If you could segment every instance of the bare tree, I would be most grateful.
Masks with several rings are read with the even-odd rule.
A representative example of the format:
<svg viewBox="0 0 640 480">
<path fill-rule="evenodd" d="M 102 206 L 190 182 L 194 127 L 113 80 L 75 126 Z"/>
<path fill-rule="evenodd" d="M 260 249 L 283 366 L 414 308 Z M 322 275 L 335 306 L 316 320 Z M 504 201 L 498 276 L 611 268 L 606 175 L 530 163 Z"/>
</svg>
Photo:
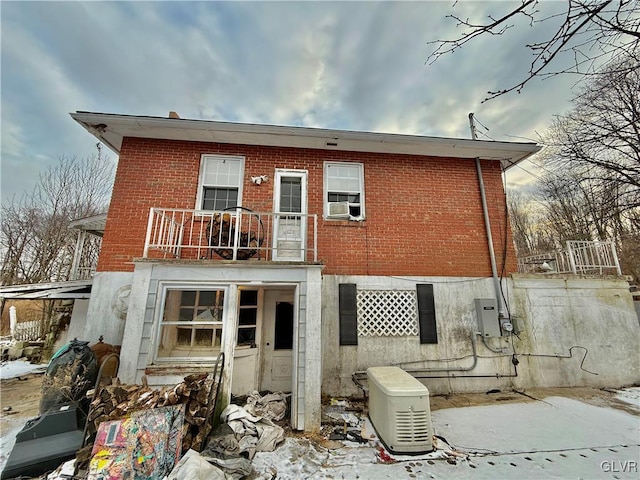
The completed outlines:
<svg viewBox="0 0 640 480">
<path fill-rule="evenodd" d="M 610 66 L 602 72 L 601 76 L 594 78 L 573 101 L 574 107 L 570 112 L 555 119 L 544 138 L 549 154 L 548 165 L 556 164 L 564 170 L 568 168 L 580 170 L 583 179 L 599 184 L 600 194 L 606 196 L 616 195 L 616 207 L 624 211 L 640 207 L 640 68 L 626 70 L 623 65 L 628 65 L 631 60 L 627 59 Z"/>
<path fill-rule="evenodd" d="M 3 285 L 69 280 L 76 235 L 68 228 L 71 221 L 106 211 L 113 181 L 114 169 L 112 162 L 102 156 L 99 149 L 98 155 L 83 159 L 75 157 L 60 157 L 58 164 L 40 175 L 39 181 L 32 192 L 18 200 L 14 199 L 2 205 L 0 225 L 0 249 L 3 253 L 1 280 Z"/>
<path fill-rule="evenodd" d="M 604 196 L 600 195 L 601 186 L 583 177 L 580 171 L 573 170 L 563 171 L 550 171 L 538 181 L 538 198 L 545 212 L 544 221 L 548 230 L 553 234 L 557 247 L 561 246 L 568 240 L 605 240 L 611 237 L 610 220 L 611 196 Z"/>
<path fill-rule="evenodd" d="M 509 219 L 512 229 L 516 252 L 519 257 L 552 251 L 556 248 L 555 237 L 549 229 L 544 227 L 545 223 L 545 211 L 537 200 L 532 195 L 524 193 L 518 190 L 507 190 L 507 202 L 509 214 Z"/>
<path fill-rule="evenodd" d="M 635 63 L 618 65 L 625 68 L 637 68 L 640 60 L 640 20 L 638 0 L 566 0 L 566 10 L 561 15 L 547 15 L 541 9 L 539 0 L 522 0 L 515 8 L 511 2 L 494 2 L 501 13 L 488 15 L 488 21 L 478 21 L 452 14 L 446 16 L 456 21 L 456 27 L 462 27 L 463 33 L 451 39 L 437 40 L 429 43 L 436 46 L 425 62 L 430 64 L 481 37 L 505 35 L 522 18 L 533 28 L 560 23 L 551 36 L 526 45 L 533 55 L 526 77 L 509 87 L 489 92 L 485 101 L 513 91 L 519 92 L 535 77 L 543 78 L 563 74 L 593 75 L 604 65 L 622 55 L 632 58 Z"/>
</svg>

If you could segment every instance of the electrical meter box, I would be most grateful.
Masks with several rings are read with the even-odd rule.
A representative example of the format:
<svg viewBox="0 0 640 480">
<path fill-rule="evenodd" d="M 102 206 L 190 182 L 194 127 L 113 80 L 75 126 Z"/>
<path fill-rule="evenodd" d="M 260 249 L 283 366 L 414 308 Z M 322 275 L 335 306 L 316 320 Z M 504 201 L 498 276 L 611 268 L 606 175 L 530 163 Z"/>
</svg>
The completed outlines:
<svg viewBox="0 0 640 480">
<path fill-rule="evenodd" d="M 496 299 L 475 299 L 475 304 L 478 328 L 483 337 L 500 337 L 501 335 L 497 305 Z"/>
</svg>

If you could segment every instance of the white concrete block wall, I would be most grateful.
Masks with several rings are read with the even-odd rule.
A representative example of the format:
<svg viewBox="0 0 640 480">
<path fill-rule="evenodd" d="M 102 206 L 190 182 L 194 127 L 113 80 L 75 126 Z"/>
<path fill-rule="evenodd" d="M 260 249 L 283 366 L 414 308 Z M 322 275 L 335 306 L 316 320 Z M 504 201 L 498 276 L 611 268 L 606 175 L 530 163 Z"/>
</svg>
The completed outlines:
<svg viewBox="0 0 640 480">
<path fill-rule="evenodd" d="M 478 363 L 471 372 L 451 372 L 451 378 L 421 378 L 432 394 L 458 392 L 479 392 L 498 389 L 552 386 L 619 386 L 640 381 L 640 357 L 637 353 L 637 342 L 640 337 L 638 322 L 626 282 L 617 278 L 602 279 L 526 276 L 521 275 L 503 282 L 510 313 L 515 316 L 520 329 L 519 338 L 491 338 L 486 341 L 494 350 L 500 347 L 508 349 L 503 356 L 487 349 L 477 336 Z M 470 332 L 478 330 L 474 302 L 474 298 L 491 298 L 495 296 L 492 279 L 478 279 L 427 277 L 404 278 L 359 276 L 324 276 L 323 281 L 323 393 L 334 396 L 357 395 L 361 393 L 352 380 L 352 374 L 372 366 L 398 365 L 408 370 L 423 367 L 428 369 L 469 367 L 473 362 Z M 386 289 L 413 290 L 417 283 L 433 283 L 438 335 L 438 345 L 420 345 L 418 337 L 359 337 L 357 346 L 339 346 L 338 287 L 339 283 L 355 283 L 358 289 Z M 518 355 L 517 378 L 512 363 L 512 344 L 517 354 L 568 356 L 570 347 L 577 345 L 587 348 L 589 352 L 582 368 L 580 367 L 585 349 L 572 348 L 573 359 Z M 447 376 L 446 372 L 424 372 L 425 376 Z M 588 365 L 597 376 L 586 372 Z"/>
<path fill-rule="evenodd" d="M 581 386 L 612 387 L 631 384 L 640 381 L 640 355 L 638 351 L 640 328 L 626 280 L 621 278 L 544 276 L 514 275 L 512 295 L 514 308 L 519 317 L 517 321 L 526 327 L 516 344 L 519 352 L 535 355 L 530 357 L 520 356 L 522 374 L 514 383 L 520 387 L 534 386 L 544 387 Z M 571 346 L 577 346 L 571 350 L 572 358 L 557 358 L 542 355 L 568 356 Z"/>
</svg>

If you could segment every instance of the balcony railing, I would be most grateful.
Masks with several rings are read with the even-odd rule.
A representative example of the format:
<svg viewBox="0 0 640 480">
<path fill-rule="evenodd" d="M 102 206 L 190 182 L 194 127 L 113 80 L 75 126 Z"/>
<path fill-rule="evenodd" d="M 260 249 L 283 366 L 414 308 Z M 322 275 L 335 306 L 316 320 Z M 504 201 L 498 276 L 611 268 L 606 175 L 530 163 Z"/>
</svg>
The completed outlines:
<svg viewBox="0 0 640 480">
<path fill-rule="evenodd" d="M 317 262 L 317 214 L 255 212 L 239 207 L 232 209 L 221 211 L 210 211 L 185 209 L 151 208 L 148 221 L 143 258 L 254 260 L 308 262 Z"/>
<path fill-rule="evenodd" d="M 566 241 L 566 249 L 553 252 L 518 258 L 518 272 L 523 273 L 562 273 L 585 274 L 595 274 L 599 275 L 612 274 L 622 275 L 614 241 Z"/>
</svg>

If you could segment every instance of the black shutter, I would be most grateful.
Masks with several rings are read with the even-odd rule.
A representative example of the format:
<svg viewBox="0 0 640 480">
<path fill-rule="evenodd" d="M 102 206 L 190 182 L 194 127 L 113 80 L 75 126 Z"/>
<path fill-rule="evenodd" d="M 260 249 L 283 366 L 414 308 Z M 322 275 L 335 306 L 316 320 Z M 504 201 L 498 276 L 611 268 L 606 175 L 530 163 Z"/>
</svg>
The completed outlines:
<svg viewBox="0 0 640 480">
<path fill-rule="evenodd" d="M 339 319 L 340 341 L 340 345 L 357 345 L 357 316 L 356 293 L 356 284 L 339 284 Z"/>
<path fill-rule="evenodd" d="M 436 320 L 434 299 L 433 286 L 432 284 L 416 284 L 417 292 L 418 315 L 420 335 L 420 344 L 434 344 L 438 343 L 437 334 Z"/>
</svg>

